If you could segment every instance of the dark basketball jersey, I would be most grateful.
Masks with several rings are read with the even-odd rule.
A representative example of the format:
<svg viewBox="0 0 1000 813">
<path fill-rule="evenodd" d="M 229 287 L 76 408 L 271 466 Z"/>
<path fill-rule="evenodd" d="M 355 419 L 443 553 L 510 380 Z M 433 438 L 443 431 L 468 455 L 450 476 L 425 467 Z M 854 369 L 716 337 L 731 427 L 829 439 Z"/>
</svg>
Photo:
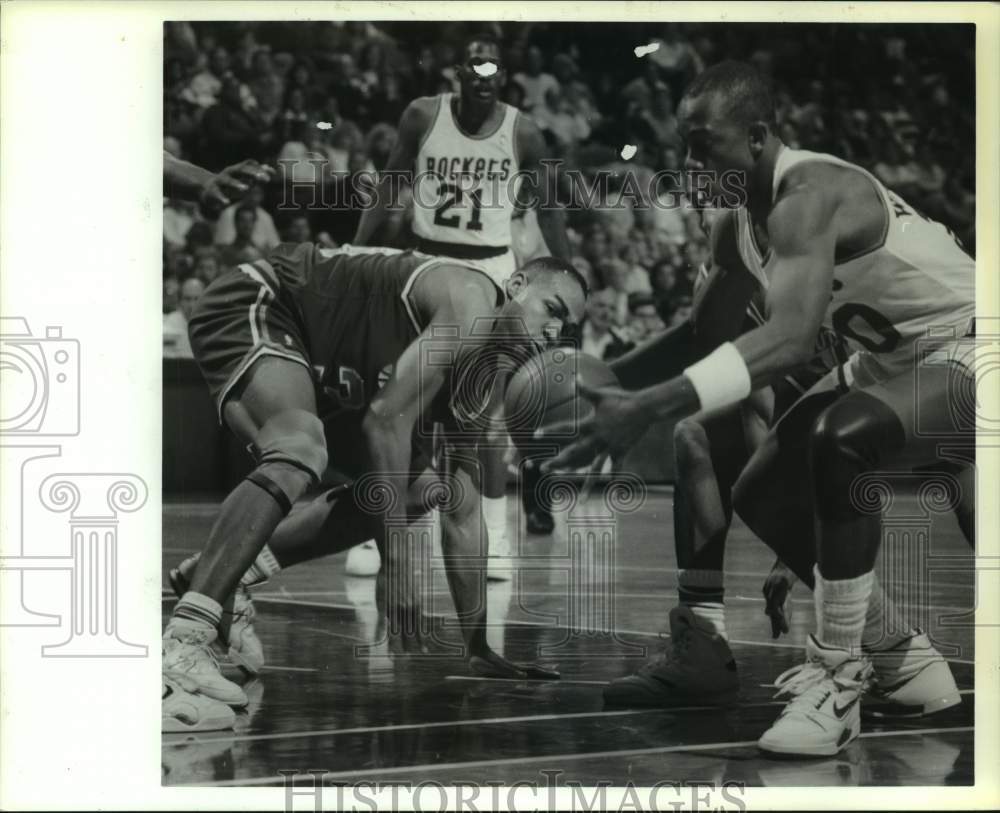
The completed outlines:
<svg viewBox="0 0 1000 813">
<path fill-rule="evenodd" d="M 439 265 L 455 265 L 454 260 L 408 251 L 349 247 L 330 250 L 311 244 L 281 244 L 265 259 L 245 263 L 218 276 L 199 299 L 188 326 L 192 349 L 216 405 L 221 422 L 227 397 L 238 392 L 247 372 L 262 358 L 275 357 L 310 369 L 316 390 L 317 414 L 323 420 L 331 467 L 350 477 L 362 472 L 367 451 L 361 425 L 367 406 L 392 375 L 401 355 L 426 327 L 411 297 L 414 284 L 426 270 Z M 447 420 L 454 409 L 448 398 L 453 376 L 454 334 L 446 330 L 439 341 L 430 336 L 427 358 L 419 363 L 448 365 L 449 381 L 421 420 L 432 422 L 423 436 L 430 437 L 434 420 Z M 497 288 L 497 305 L 504 297 Z"/>
<path fill-rule="evenodd" d="M 392 374 L 396 361 L 423 328 L 410 298 L 412 286 L 423 271 L 442 260 L 410 251 L 349 247 L 327 249 L 311 244 L 280 244 L 268 258 L 279 283 L 278 298 L 294 313 L 308 357 L 317 375 L 318 388 L 325 397 L 324 412 L 361 412 Z"/>
</svg>

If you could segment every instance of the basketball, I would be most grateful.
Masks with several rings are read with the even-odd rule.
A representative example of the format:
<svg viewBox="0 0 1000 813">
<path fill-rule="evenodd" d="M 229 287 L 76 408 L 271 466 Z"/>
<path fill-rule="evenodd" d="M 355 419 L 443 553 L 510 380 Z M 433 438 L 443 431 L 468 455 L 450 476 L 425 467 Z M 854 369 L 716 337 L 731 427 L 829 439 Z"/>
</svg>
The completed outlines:
<svg viewBox="0 0 1000 813">
<path fill-rule="evenodd" d="M 554 452 L 559 445 L 576 437 L 575 423 L 592 414 L 593 408 L 587 399 L 578 396 L 576 382 L 577 376 L 589 387 L 619 386 L 618 380 L 608 365 L 596 358 L 567 347 L 559 347 L 546 350 L 526 362 L 510 379 L 505 395 L 505 416 L 509 434 L 522 454 L 536 456 L 547 451 Z M 533 438 L 535 430 L 563 422 L 573 422 L 561 435 L 538 439 Z"/>
</svg>

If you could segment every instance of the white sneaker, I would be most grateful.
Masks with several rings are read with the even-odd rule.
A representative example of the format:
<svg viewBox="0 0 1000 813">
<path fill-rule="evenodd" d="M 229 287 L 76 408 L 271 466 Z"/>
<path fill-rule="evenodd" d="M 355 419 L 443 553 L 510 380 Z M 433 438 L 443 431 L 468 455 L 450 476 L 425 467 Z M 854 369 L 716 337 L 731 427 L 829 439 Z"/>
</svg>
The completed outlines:
<svg viewBox="0 0 1000 813">
<path fill-rule="evenodd" d="M 918 629 L 915 634 L 890 649 L 869 652 L 873 667 L 872 684 L 862 706 L 862 714 L 877 717 L 916 717 L 941 711 L 961 703 L 961 697 L 948 663 L 932 645 L 927 635 Z"/>
<path fill-rule="evenodd" d="M 229 632 L 229 649 L 223 656 L 223 667 L 230 663 L 254 675 L 259 673 L 264 664 L 262 645 L 253 626 L 255 615 L 248 588 L 241 583 L 237 587 L 234 598 L 233 617 Z M 188 590 L 193 574 L 201 554 L 195 553 L 185 559 L 176 567 L 169 570 L 168 579 L 174 592 L 180 600 Z"/>
<path fill-rule="evenodd" d="M 871 673 L 871 664 L 865 658 L 855 657 L 847 650 L 824 646 L 811 635 L 807 639 L 807 662 L 782 673 L 774 683 L 779 690 L 775 696 L 792 695 L 791 699 L 777 720 L 758 740 L 758 746 L 762 751 L 787 756 L 834 756 L 860 735 L 860 699 Z"/>
<path fill-rule="evenodd" d="M 719 635 L 704 631 L 697 623 L 693 613 L 687 606 L 676 606 L 670 613 L 670 642 L 663 657 L 645 665 L 635 674 L 614 680 L 604 690 L 604 701 L 610 705 L 667 707 L 683 705 L 725 705 L 736 701 L 740 689 L 736 663 L 727 641 Z"/>
<path fill-rule="evenodd" d="M 381 561 L 378 549 L 373 539 L 349 549 L 345 567 L 347 575 L 357 577 L 371 577 L 377 575 L 381 567 Z"/>
<path fill-rule="evenodd" d="M 248 589 L 240 583 L 237 588 L 234 598 L 233 617 L 228 634 L 228 656 L 231 661 L 253 675 L 259 674 L 264 664 L 264 658 L 262 644 L 254 629 L 255 610 Z"/>
<path fill-rule="evenodd" d="M 164 673 L 162 680 L 162 707 L 161 728 L 163 733 L 172 733 L 226 730 L 234 727 L 236 716 L 232 709 L 226 704 L 208 697 L 188 690 L 185 685 L 193 689 L 195 685 L 180 676 L 173 677 Z"/>
<path fill-rule="evenodd" d="M 512 577 L 513 565 L 509 535 L 505 532 L 488 538 L 487 579 L 494 581 L 510 581 Z"/>
<path fill-rule="evenodd" d="M 188 691 L 196 692 L 230 705 L 241 707 L 247 705 L 248 699 L 242 688 L 223 676 L 215 653 L 212 646 L 218 635 L 214 629 L 198 628 L 168 624 L 163 637 L 163 672 L 188 687 Z"/>
</svg>

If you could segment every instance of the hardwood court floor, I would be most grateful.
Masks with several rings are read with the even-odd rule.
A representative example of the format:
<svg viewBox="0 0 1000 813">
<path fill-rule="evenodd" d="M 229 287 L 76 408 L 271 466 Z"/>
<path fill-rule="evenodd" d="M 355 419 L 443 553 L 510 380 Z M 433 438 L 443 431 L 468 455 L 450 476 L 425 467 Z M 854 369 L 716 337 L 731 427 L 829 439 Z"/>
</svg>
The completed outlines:
<svg viewBox="0 0 1000 813">
<path fill-rule="evenodd" d="M 752 786 L 970 785 L 973 781 L 973 630 L 967 614 L 975 607 L 973 570 L 954 567 L 970 552 L 951 516 L 935 518 L 928 555 L 941 564 L 915 567 L 894 558 L 895 592 L 911 621 L 927 629 L 949 658 L 964 699 L 959 707 L 923 719 L 863 721 L 862 738 L 836 758 L 785 762 L 762 757 L 754 743 L 782 708 L 771 684 L 782 671 L 802 661 L 804 640 L 813 623 L 811 594 L 799 584 L 793 592 L 792 632 L 772 641 L 759 592 L 773 558 L 742 524 L 734 527 L 727 556 L 727 626 L 743 684 L 739 706 L 723 710 L 695 706 L 665 710 L 604 708 L 601 689 L 607 681 L 633 671 L 664 646 L 659 639 L 676 596 L 669 488 L 650 489 L 642 509 L 620 516 L 614 530 L 573 547 L 565 515 L 551 537 L 522 537 L 516 581 L 490 583 L 491 644 L 508 658 L 557 664 L 563 678 L 557 682 L 507 681 L 471 677 L 460 657 L 450 655 L 422 658 L 392 656 L 376 639 L 374 580 L 345 576 L 344 553 L 288 570 L 253 592 L 268 666 L 245 687 L 251 700 L 235 731 L 163 736 L 162 775 L 165 785 L 280 786 L 280 771 L 293 771 L 312 784 L 310 771 L 325 770 L 324 782 L 538 782 L 544 787 L 548 771 L 561 771 L 559 782 L 651 785 L 663 781 L 737 782 Z M 165 569 L 201 546 L 217 510 L 217 504 L 187 502 L 164 504 L 163 560 Z M 458 642 L 442 564 L 435 556 L 429 605 L 437 619 L 435 633 L 443 644 Z M 164 579 L 164 615 L 174 603 Z M 607 531 L 607 523 L 593 517 L 583 522 Z"/>
</svg>

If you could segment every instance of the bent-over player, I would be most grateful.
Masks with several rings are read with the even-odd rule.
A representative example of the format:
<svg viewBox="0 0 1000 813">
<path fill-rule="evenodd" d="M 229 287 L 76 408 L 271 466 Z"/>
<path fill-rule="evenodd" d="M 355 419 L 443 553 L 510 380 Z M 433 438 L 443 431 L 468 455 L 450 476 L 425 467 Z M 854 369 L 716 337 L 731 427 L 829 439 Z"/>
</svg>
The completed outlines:
<svg viewBox="0 0 1000 813">
<path fill-rule="evenodd" d="M 477 365 L 497 387 L 509 353 L 515 366 L 581 318 L 586 294 L 585 282 L 571 265 L 552 258 L 537 259 L 511 275 L 503 290 L 482 273 L 421 253 L 347 247 L 329 251 L 310 244 L 281 245 L 265 260 L 242 265 L 216 279 L 203 295 L 190 322 L 191 347 L 218 407 L 220 418 L 254 450 L 257 466 L 225 499 L 186 592 L 175 608 L 163 636 L 163 673 L 180 675 L 203 695 L 238 707 L 247 701 L 242 688 L 221 675 L 212 647 L 219 635 L 224 605 L 290 509 L 323 474 L 330 456 L 348 472 L 373 474 L 378 479 L 366 502 L 319 499 L 327 512 L 339 505 L 353 505 L 353 519 L 367 525 L 383 556 L 386 611 L 391 625 L 415 631 L 420 602 L 405 577 L 409 557 L 404 538 L 391 530 L 410 520 L 406 495 L 413 476 L 411 446 L 415 429 L 435 421 L 467 421 L 490 402 L 490 389 L 455 391 L 465 365 Z M 458 440 L 449 459 L 464 497 L 442 506 L 442 548 L 469 657 L 501 663 L 485 642 L 485 608 L 479 576 L 484 570 L 478 476 Z M 424 356 L 424 341 L 432 341 L 439 352 L 433 365 Z"/>
</svg>

